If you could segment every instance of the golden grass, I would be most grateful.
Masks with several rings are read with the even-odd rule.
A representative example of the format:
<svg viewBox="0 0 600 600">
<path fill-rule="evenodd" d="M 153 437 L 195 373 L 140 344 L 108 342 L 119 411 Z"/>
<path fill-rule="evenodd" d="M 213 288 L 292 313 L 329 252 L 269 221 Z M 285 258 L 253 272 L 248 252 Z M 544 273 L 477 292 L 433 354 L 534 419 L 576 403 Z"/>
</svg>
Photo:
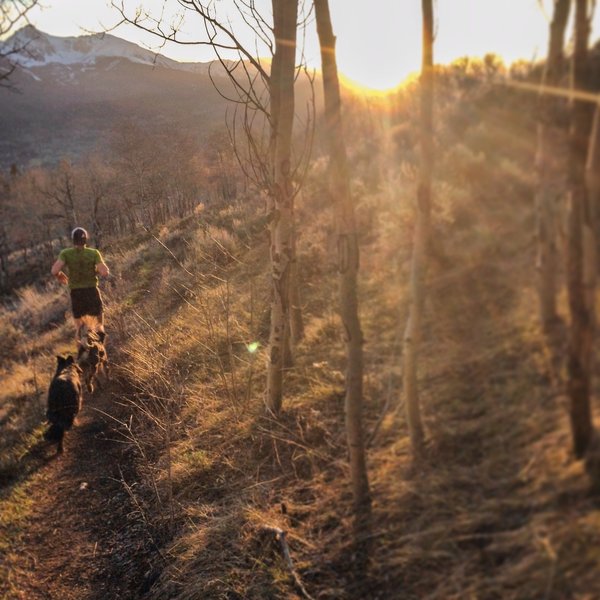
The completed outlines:
<svg viewBox="0 0 600 600">
<path fill-rule="evenodd" d="M 483 597 L 563 597 L 596 589 L 593 579 L 598 557 L 592 550 L 598 526 L 582 465 L 572 462 L 562 402 L 551 382 L 560 387 L 562 372 L 534 320 L 531 268 L 533 262 L 526 217 L 513 208 L 478 202 L 455 181 L 437 189 L 443 197 L 436 224 L 448 238 L 440 259 L 432 261 L 428 279 L 428 314 L 423 341 L 421 379 L 424 416 L 430 442 L 427 461 L 414 466 L 399 403 L 401 334 L 406 316 L 406 278 L 413 216 L 408 193 L 389 190 L 363 196 L 359 216 L 364 229 L 361 288 L 367 371 L 365 384 L 367 432 L 372 431 L 387 400 L 392 409 L 382 422 L 368 459 L 375 503 L 370 577 L 373 596 L 390 597 L 399 589 L 409 597 L 446 598 Z M 277 422 L 261 416 L 265 356 L 259 355 L 253 365 L 255 385 L 248 401 L 237 403 L 226 393 L 231 366 L 223 308 L 224 284 L 197 277 L 198 289 L 161 321 L 161 330 L 173 344 L 161 347 L 168 363 L 189 374 L 187 399 L 180 405 L 178 437 L 171 446 L 171 474 L 168 482 L 165 453 L 160 457 L 160 489 L 171 485 L 183 525 L 168 546 L 169 566 L 153 589 L 153 597 L 293 597 L 297 593 L 284 564 L 260 537 L 265 525 L 289 530 L 292 553 L 306 586 L 321 598 L 362 597 L 351 570 L 350 499 L 343 424 L 343 346 L 334 309 L 335 291 L 327 279 L 335 272 L 327 239 L 333 229 L 326 212 L 320 212 L 299 243 L 308 324 L 293 367 L 286 376 L 287 392 L 283 417 Z M 249 318 L 248 270 L 264 262 L 265 250 L 254 249 L 251 260 L 243 254 L 221 265 L 230 287 L 230 337 L 239 340 L 253 338 Z M 528 175 L 513 161 L 500 164 L 519 190 L 531 183 Z M 484 153 L 463 156 L 470 177 L 486 164 Z M 239 358 L 238 385 L 243 388 L 249 372 L 239 345 L 234 354 Z M 409 168 L 397 174 L 396 184 L 405 190 L 415 175 Z M 265 287 L 254 317 L 266 309 L 269 294 Z M 306 207 L 318 207 L 307 193 Z M 178 279 L 175 269 L 163 281 Z M 565 519 L 565 505 L 575 514 Z M 585 556 L 580 567 L 573 556 Z"/>
<path fill-rule="evenodd" d="M 297 348 L 295 365 L 287 372 L 284 411 L 279 419 L 268 418 L 263 409 L 269 294 L 266 266 L 268 253 L 256 206 L 236 206 L 214 212 L 207 206 L 185 222 L 165 224 L 156 239 L 149 236 L 119 256 L 121 278 L 110 294 L 109 328 L 121 391 L 117 399 L 140 478 L 133 489 L 148 511 L 149 526 L 165 560 L 148 598 L 299 598 L 289 570 L 264 531 L 266 526 L 285 529 L 296 568 L 311 595 L 321 598 L 567 598 L 599 596 L 600 522 L 582 465 L 572 460 L 562 389 L 564 374 L 563 353 L 549 346 L 535 320 L 530 201 L 530 149 L 513 133 L 527 134 L 509 122 L 501 140 L 518 154 L 505 160 L 503 144 L 494 144 L 497 122 L 491 132 L 475 125 L 467 137 L 474 148 L 456 147 L 439 160 L 434 234 L 441 243 L 430 260 L 420 371 L 421 404 L 429 443 L 425 460 L 413 462 L 401 403 L 401 340 L 407 312 L 407 279 L 414 214 L 415 165 L 388 166 L 389 178 L 378 187 L 359 183 L 358 217 L 362 239 L 361 312 L 365 341 L 365 426 L 371 444 L 368 463 L 374 502 L 370 562 L 366 574 L 356 571 L 353 554 L 352 515 L 344 426 L 344 348 L 336 310 L 335 269 L 332 214 L 315 179 L 297 207 L 302 230 L 298 244 L 307 335 Z M 24 366 L 14 373 L 14 390 L 27 379 Z M 248 342 L 260 342 L 255 352 L 248 352 Z M 356 179 L 367 175 L 354 168 Z"/>
<path fill-rule="evenodd" d="M 42 424 L 45 419 L 46 395 L 48 384 L 54 372 L 56 362 L 54 355 L 74 351 L 71 325 L 64 323 L 64 316 L 68 303 L 64 289 L 53 287 L 43 290 L 30 286 L 17 291 L 15 301 L 0 310 L 0 324 L 4 326 L 3 333 L 0 373 L 0 427 L 2 431 L 0 438 L 0 479 L 5 484 L 27 473 L 20 473 L 22 459 L 41 438 Z"/>
</svg>

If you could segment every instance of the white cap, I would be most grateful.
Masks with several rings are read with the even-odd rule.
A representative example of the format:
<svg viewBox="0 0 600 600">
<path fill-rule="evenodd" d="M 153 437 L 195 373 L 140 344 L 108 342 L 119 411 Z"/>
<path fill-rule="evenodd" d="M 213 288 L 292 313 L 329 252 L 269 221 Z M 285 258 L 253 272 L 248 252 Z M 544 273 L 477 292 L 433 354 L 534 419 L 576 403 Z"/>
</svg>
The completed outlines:
<svg viewBox="0 0 600 600">
<path fill-rule="evenodd" d="M 76 233 L 77 235 L 78 233 L 77 237 L 88 239 L 88 234 L 86 230 L 81 227 L 77 227 L 72 231 L 71 236 L 72 240 L 75 240 Z"/>
</svg>

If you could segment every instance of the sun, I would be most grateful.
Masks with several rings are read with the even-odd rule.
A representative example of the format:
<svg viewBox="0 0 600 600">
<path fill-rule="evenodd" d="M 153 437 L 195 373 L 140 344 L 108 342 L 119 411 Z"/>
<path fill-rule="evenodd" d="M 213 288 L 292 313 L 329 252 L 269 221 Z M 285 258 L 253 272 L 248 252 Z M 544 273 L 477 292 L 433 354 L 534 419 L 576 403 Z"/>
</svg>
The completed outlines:
<svg viewBox="0 0 600 600">
<path fill-rule="evenodd" d="M 399 87 L 413 73 L 419 70 L 420 64 L 420 40 L 414 40 L 414 45 L 409 51 L 405 51 L 385 45 L 380 48 L 362 48 L 343 43 L 340 37 L 337 55 L 338 66 L 344 85 L 358 89 L 362 88 L 370 93 L 386 93 Z"/>
<path fill-rule="evenodd" d="M 403 81 L 395 85 L 385 87 L 385 82 L 378 84 L 382 87 L 377 87 L 361 83 L 340 73 L 339 77 L 341 86 L 354 94 L 353 95 L 374 98 L 385 98 L 397 92 L 406 86 L 418 79 L 419 74 L 416 72 L 409 74 Z"/>
</svg>

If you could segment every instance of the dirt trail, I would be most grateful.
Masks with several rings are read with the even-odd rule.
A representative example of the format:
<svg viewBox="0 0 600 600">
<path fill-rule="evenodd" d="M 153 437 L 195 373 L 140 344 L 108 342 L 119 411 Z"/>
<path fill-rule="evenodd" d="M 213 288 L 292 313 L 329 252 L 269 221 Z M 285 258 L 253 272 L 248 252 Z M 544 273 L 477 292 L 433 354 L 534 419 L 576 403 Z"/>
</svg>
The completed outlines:
<svg viewBox="0 0 600 600">
<path fill-rule="evenodd" d="M 146 574 L 150 572 L 151 551 L 148 536 L 138 518 L 132 501 L 121 480 L 121 473 L 129 482 L 133 477 L 133 459 L 115 428 L 115 421 L 103 413 L 110 413 L 113 393 L 107 389 L 86 398 L 76 426 L 66 437 L 64 455 L 54 456 L 55 446 L 38 445 L 24 460 L 29 471 L 28 480 L 19 482 L 26 490 L 26 496 L 34 501 L 31 510 L 21 528 L 10 542 L 11 550 L 7 558 L 8 582 L 0 582 L 0 597 L 6 600 L 21 599 L 99 600 L 139 598 L 142 594 Z"/>
</svg>

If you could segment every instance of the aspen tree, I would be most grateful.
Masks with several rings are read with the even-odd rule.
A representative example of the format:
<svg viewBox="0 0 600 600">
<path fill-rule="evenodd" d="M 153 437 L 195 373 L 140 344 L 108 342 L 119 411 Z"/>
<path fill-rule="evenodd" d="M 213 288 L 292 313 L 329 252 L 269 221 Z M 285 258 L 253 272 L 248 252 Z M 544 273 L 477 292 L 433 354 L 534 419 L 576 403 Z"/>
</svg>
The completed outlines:
<svg viewBox="0 0 600 600">
<path fill-rule="evenodd" d="M 340 91 L 335 50 L 336 39 L 333 32 L 328 0 L 314 0 L 317 28 L 320 46 L 324 94 L 326 131 L 329 150 L 329 181 L 331 197 L 335 203 L 337 232 L 340 313 L 344 328 L 346 345 L 345 404 L 347 439 L 349 453 L 351 481 L 356 515 L 359 522 L 364 522 L 369 517 L 371 504 L 367 469 L 362 415 L 363 403 L 363 338 L 358 309 L 358 290 L 357 279 L 359 267 L 359 249 L 354 206 L 350 188 L 349 172 L 342 120 Z"/>
<path fill-rule="evenodd" d="M 424 435 L 420 411 L 417 379 L 418 355 L 421 333 L 421 325 L 425 294 L 424 281 L 426 270 L 427 250 L 430 235 L 431 187 L 434 158 L 433 141 L 433 104 L 434 82 L 433 57 L 433 0 L 422 0 L 423 25 L 422 36 L 422 68 L 420 81 L 421 89 L 420 141 L 421 151 L 418 188 L 417 193 L 417 210 L 410 278 L 410 304 L 408 320 L 405 329 L 403 341 L 403 388 L 409 432 L 413 449 L 417 455 L 423 451 Z"/>
<path fill-rule="evenodd" d="M 568 180 L 569 192 L 567 282 L 571 320 L 568 365 L 568 377 L 567 388 L 570 401 L 570 416 L 575 455 L 580 459 L 584 456 L 591 442 L 593 431 L 590 400 L 594 329 L 595 324 L 594 305 L 596 269 L 594 246 L 594 208 L 591 202 L 592 195 L 586 187 L 586 165 L 589 149 L 589 133 L 591 126 L 592 105 L 580 99 L 573 98 L 571 106 L 571 122 L 569 138 L 569 161 Z M 589 0 L 576 0 L 572 87 L 579 92 L 588 88 L 589 72 L 588 41 L 590 31 Z"/>
<path fill-rule="evenodd" d="M 564 57 L 563 53 L 565 32 L 572 0 L 555 0 L 553 17 L 550 27 L 549 45 L 547 58 L 542 77 L 538 109 L 537 138 L 537 145 L 535 161 L 537 180 L 535 199 L 537 251 L 536 267 L 538 279 L 538 292 L 541 322 L 546 329 L 557 319 L 556 303 L 557 277 L 556 265 L 558 261 L 556 212 L 557 194 L 556 168 L 552 165 L 552 157 L 556 156 L 558 143 L 553 131 L 558 100 L 545 92 L 545 86 L 558 86 L 563 70 Z"/>
<path fill-rule="evenodd" d="M 275 46 L 272 70 L 269 83 L 272 109 L 275 115 L 272 142 L 272 188 L 271 192 L 272 212 L 270 230 L 271 240 L 270 244 L 272 291 L 266 399 L 267 408 L 276 415 L 281 409 L 283 390 L 283 376 L 285 347 L 289 324 L 289 283 L 291 262 L 293 257 L 293 191 L 291 161 L 291 149 L 294 114 L 294 88 L 298 0 L 272 0 Z"/>
</svg>

